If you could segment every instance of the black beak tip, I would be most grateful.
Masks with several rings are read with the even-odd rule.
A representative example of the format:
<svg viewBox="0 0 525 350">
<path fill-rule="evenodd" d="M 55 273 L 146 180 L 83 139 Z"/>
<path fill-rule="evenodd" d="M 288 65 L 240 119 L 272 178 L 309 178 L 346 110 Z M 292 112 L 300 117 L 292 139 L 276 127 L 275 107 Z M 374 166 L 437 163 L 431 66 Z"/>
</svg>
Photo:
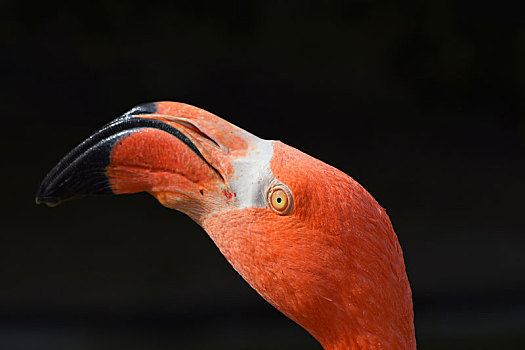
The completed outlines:
<svg viewBox="0 0 525 350">
<path fill-rule="evenodd" d="M 60 203 L 61 205 L 61 201 L 57 201 L 55 202 L 43 200 L 37 197 L 36 199 L 35 197 L 35 202 L 37 205 L 44 204 L 49 207 L 54 207 L 59 205 Z"/>
<path fill-rule="evenodd" d="M 205 160 L 196 147 L 184 134 L 167 124 L 153 120 L 133 117 L 137 115 L 157 113 L 157 103 L 147 103 L 135 107 L 120 117 L 105 126 L 72 150 L 48 173 L 39 186 L 35 200 L 35 204 L 45 204 L 51 207 L 56 206 L 64 201 L 93 194 L 114 194 L 106 174 L 106 169 L 110 164 L 111 153 L 114 146 L 119 140 L 143 128 L 155 128 L 166 131 L 179 138 L 201 157 Z"/>
<path fill-rule="evenodd" d="M 50 207 L 54 207 L 65 201 L 76 198 L 92 194 L 113 194 L 107 177 L 105 171 L 110 162 L 110 154 L 114 144 L 123 134 L 103 137 L 99 140 L 94 141 L 90 138 L 75 148 L 58 163 L 45 177 L 39 186 L 35 199 L 35 204 L 45 204 Z"/>
<path fill-rule="evenodd" d="M 65 200 L 67 200 L 68 196 L 66 193 L 61 193 L 60 189 L 61 185 L 51 184 L 47 175 L 46 177 L 40 184 L 37 190 L 35 198 L 35 204 L 39 205 L 44 204 L 49 207 L 54 207 L 60 204 Z"/>
<path fill-rule="evenodd" d="M 62 200 L 55 198 L 51 197 L 53 196 L 46 195 L 45 190 L 42 185 L 40 186 L 37 192 L 37 194 L 35 198 L 35 204 L 37 205 L 44 204 L 49 207 L 54 207 L 58 205 L 62 202 Z"/>
</svg>

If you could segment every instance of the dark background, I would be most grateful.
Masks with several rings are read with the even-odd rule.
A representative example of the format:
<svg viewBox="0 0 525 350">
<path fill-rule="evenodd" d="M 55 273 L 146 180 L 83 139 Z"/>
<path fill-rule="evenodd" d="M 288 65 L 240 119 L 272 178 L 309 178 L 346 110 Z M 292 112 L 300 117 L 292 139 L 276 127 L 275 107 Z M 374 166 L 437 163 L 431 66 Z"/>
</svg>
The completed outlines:
<svg viewBox="0 0 525 350">
<path fill-rule="evenodd" d="M 184 215 L 164 208 L 148 195 L 86 198 L 51 209 L 33 204 L 38 182 L 65 153 L 104 124 L 139 103 L 162 100 L 182 101 L 204 108 L 261 137 L 282 140 L 352 175 L 387 209 L 403 247 L 414 298 L 416 333 L 420 349 L 519 348 L 525 339 L 525 226 L 524 222 L 525 134 L 525 25 L 522 11 L 510 4 L 437 0 L 421 2 L 354 1 L 307 6 L 303 3 L 256 1 L 198 3 L 194 2 L 134 4 L 122 1 L 98 1 L 57 5 L 47 2 L 2 1 L 0 27 L 0 61 L 2 73 L 2 231 L 0 238 L 0 349 L 292 349 L 320 349 L 312 337 L 269 305 L 236 274 L 203 231 Z"/>
</svg>

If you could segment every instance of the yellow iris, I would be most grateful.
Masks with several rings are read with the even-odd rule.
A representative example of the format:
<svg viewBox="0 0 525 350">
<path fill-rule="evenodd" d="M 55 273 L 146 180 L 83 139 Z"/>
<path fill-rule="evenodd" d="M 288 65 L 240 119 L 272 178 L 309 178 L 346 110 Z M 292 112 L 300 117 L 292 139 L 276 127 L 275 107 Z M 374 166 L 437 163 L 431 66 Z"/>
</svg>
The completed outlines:
<svg viewBox="0 0 525 350">
<path fill-rule="evenodd" d="M 280 215 L 286 215 L 290 214 L 292 206 L 293 201 L 291 192 L 286 186 L 282 185 L 277 185 L 270 189 L 268 199 L 269 205 L 272 210 L 276 213 Z"/>
<path fill-rule="evenodd" d="M 287 194 L 282 189 L 278 189 L 272 193 L 271 199 L 272 205 L 277 211 L 281 211 L 286 209 L 288 205 L 288 201 Z"/>
</svg>

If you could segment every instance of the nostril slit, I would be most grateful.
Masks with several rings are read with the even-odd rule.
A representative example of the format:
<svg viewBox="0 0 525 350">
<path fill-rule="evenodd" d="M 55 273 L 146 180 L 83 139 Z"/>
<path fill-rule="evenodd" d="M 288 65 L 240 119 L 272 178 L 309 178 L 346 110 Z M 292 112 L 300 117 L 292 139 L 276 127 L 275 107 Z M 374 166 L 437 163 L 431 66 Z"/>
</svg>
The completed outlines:
<svg viewBox="0 0 525 350">
<path fill-rule="evenodd" d="M 188 122 L 181 120 L 175 120 L 175 122 L 186 127 L 200 136 L 209 141 L 217 148 L 222 149 L 220 145 L 213 139 L 205 133 L 202 131 L 196 126 Z"/>
<path fill-rule="evenodd" d="M 204 195 L 204 191 L 202 189 L 199 191 L 201 195 Z"/>
</svg>

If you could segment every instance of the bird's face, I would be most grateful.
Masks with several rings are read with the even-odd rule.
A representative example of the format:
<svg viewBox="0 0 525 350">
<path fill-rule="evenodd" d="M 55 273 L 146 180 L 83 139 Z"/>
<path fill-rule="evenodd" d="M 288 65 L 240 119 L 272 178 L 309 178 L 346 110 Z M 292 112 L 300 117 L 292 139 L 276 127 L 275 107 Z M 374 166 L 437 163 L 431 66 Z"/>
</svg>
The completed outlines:
<svg viewBox="0 0 525 350">
<path fill-rule="evenodd" d="M 149 114 L 129 114 L 123 117 L 123 121 L 133 119 L 157 123 L 166 130 L 155 128 L 142 128 L 116 142 L 110 152 L 110 161 L 105 171 L 112 191 L 117 194 L 148 191 L 167 207 L 184 212 L 200 224 L 209 214 L 251 207 L 266 207 L 264 193 L 274 179 L 271 173 L 270 164 L 273 146 L 271 141 L 262 140 L 208 112 L 184 104 L 165 102 L 138 108 L 130 113 L 144 113 L 141 109 L 149 108 Z"/>
<path fill-rule="evenodd" d="M 373 283 L 362 283 L 365 278 L 391 278 L 392 271 L 406 279 L 402 258 L 376 255 L 371 260 L 368 253 L 392 248 L 398 256 L 400 251 L 386 214 L 366 191 L 347 175 L 324 163 L 280 142 L 263 140 L 206 111 L 182 103 L 160 102 L 137 107 L 104 127 L 73 150 L 49 173 L 42 183 L 36 201 L 52 205 L 76 196 L 97 193 L 123 194 L 147 191 L 165 206 L 184 212 L 204 228 L 231 264 L 265 299 L 309 331 L 322 343 L 344 327 L 343 331 L 360 326 L 359 319 L 341 325 L 339 321 L 355 309 L 362 308 L 361 300 L 374 294 Z M 368 228 L 377 233 L 369 237 L 363 237 Z M 406 286 L 402 286 L 398 294 L 406 292 Z M 376 300 L 377 308 L 382 309 L 381 301 Z"/>
<path fill-rule="evenodd" d="M 171 102 L 157 102 L 136 107 L 107 125 L 83 142 L 61 160 L 42 182 L 36 200 L 52 206 L 63 201 L 89 194 L 120 194 L 146 191 L 154 196 L 165 206 L 185 213 L 200 223 L 203 218 L 213 213 L 253 207 L 268 207 L 267 200 L 268 191 L 273 188 L 288 191 L 272 174 L 273 141 L 263 140 L 204 110 L 184 104 Z M 282 209 L 281 199 L 282 192 L 278 192 L 274 199 L 277 206 Z"/>
</svg>

